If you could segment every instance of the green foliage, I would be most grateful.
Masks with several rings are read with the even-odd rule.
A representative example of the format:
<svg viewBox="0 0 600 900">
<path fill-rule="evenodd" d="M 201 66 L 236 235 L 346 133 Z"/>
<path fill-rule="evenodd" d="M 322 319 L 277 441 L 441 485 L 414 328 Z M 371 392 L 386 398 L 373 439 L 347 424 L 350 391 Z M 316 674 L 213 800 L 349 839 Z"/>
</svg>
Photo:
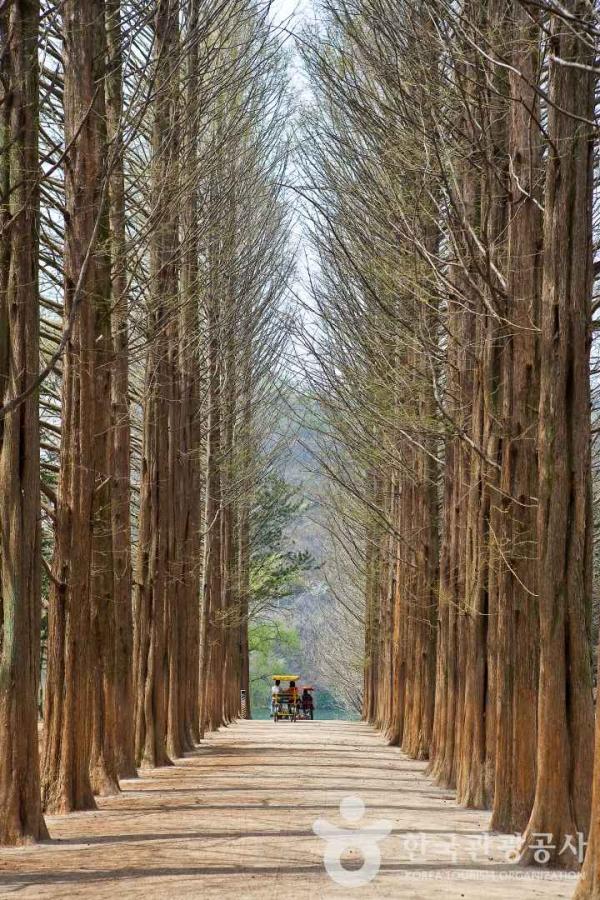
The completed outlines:
<svg viewBox="0 0 600 900">
<path fill-rule="evenodd" d="M 293 672 L 298 664 L 296 657 L 301 650 L 301 642 L 296 628 L 287 626 L 278 621 L 261 621 L 249 625 L 249 640 L 251 676 L 250 683 L 252 709 L 256 710 L 270 708 L 271 696 L 272 676 L 278 673 L 283 674 Z M 326 689 L 320 689 L 315 699 L 318 710 L 335 710 L 343 707 L 339 699 L 335 697 Z"/>
<path fill-rule="evenodd" d="M 306 503 L 300 497 L 297 489 L 277 475 L 273 475 L 258 489 L 250 523 L 251 538 L 250 575 L 251 616 L 270 608 L 276 608 L 281 600 L 292 596 L 303 587 L 302 574 L 315 566 L 310 552 L 296 551 L 287 546 L 286 529 L 306 508 Z"/>
<path fill-rule="evenodd" d="M 272 675 L 285 670 L 288 666 L 287 655 L 300 649 L 300 641 L 296 629 L 286 626 L 279 622 L 271 621 L 260 621 L 250 624 L 249 633 L 250 666 L 251 672 L 251 704 L 253 708 L 266 707 L 270 704 L 271 680 Z"/>
<path fill-rule="evenodd" d="M 289 545 L 288 529 L 307 507 L 296 488 L 277 475 L 271 475 L 258 490 L 250 521 L 251 552 L 250 559 L 250 596 L 251 600 L 249 633 L 251 701 L 253 707 L 267 707 L 270 703 L 271 675 L 288 668 L 289 658 L 300 651 L 300 641 L 296 629 L 285 624 L 274 617 L 282 601 L 293 596 L 304 587 L 303 574 L 314 566 L 311 554 L 306 551 L 298 551 Z"/>
<path fill-rule="evenodd" d="M 263 621 L 251 624 L 249 631 L 249 651 L 262 655 L 268 655 L 275 646 L 289 650 L 297 650 L 301 647 L 296 629 L 277 622 Z"/>
</svg>

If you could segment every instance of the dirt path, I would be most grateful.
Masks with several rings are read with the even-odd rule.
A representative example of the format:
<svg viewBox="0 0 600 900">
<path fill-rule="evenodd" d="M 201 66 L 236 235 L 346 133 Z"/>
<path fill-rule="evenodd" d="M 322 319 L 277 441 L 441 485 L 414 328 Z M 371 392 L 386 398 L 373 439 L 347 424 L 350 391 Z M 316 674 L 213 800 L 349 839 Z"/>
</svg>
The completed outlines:
<svg viewBox="0 0 600 900">
<path fill-rule="evenodd" d="M 36 897 L 151 898 L 288 898 L 355 897 L 462 898 L 469 900 L 519 898 L 570 898 L 574 884 L 557 876 L 541 879 L 506 864 L 507 839 L 486 834 L 488 814 L 457 808 L 450 794 L 433 786 L 424 775 L 425 764 L 405 759 L 397 749 L 388 747 L 368 726 L 357 723 L 331 722 L 298 723 L 244 722 L 210 736 L 196 753 L 168 768 L 157 770 L 125 783 L 121 797 L 100 801 L 100 811 L 50 818 L 51 843 L 0 853 L 0 896 Z M 367 886 L 353 888 L 338 885 L 324 872 L 323 841 L 314 835 L 312 825 L 320 817 L 340 826 L 339 802 L 348 795 L 359 795 L 366 805 L 365 822 L 387 819 L 393 832 L 381 842 L 382 862 L 378 876 Z M 349 850 L 348 860 L 359 858 Z"/>
</svg>

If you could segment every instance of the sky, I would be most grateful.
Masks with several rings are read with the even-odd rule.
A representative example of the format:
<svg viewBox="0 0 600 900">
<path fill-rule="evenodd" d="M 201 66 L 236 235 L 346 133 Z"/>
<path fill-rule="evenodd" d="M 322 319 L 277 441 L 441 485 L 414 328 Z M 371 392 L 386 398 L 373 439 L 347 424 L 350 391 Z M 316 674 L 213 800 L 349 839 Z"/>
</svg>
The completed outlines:
<svg viewBox="0 0 600 900">
<path fill-rule="evenodd" d="M 310 3 L 309 0 L 274 0 L 273 7 L 277 18 L 285 18 L 293 14 L 300 15 L 310 7 Z"/>
</svg>

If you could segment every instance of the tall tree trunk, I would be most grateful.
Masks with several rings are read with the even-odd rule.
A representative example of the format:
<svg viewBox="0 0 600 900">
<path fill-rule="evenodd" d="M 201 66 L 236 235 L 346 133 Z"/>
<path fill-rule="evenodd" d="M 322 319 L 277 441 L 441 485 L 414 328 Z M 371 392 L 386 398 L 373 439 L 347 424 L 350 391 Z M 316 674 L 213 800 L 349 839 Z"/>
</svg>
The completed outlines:
<svg viewBox="0 0 600 900">
<path fill-rule="evenodd" d="M 208 325 L 209 405 L 209 425 L 208 434 L 205 529 L 204 592 L 205 642 L 202 689 L 204 693 L 203 705 L 204 715 L 204 727 L 208 730 L 214 730 L 221 724 L 222 708 L 222 617 L 221 603 L 222 593 L 221 488 L 221 382 L 219 350 L 220 346 L 219 336 L 220 326 L 219 302 L 216 292 L 212 291 L 208 301 L 207 319 Z"/>
<path fill-rule="evenodd" d="M 94 393 L 95 397 L 94 448 L 94 478 L 91 592 L 91 612 L 92 722 L 90 776 L 93 792 L 99 795 L 111 795 L 119 792 L 118 777 L 115 749 L 117 736 L 116 710 L 117 706 L 115 655 L 115 611 L 112 498 L 113 461 L 112 376 L 114 361 L 111 325 L 111 272 L 109 252 L 109 205 L 106 201 L 102 206 L 96 257 Z M 96 23 L 97 35 L 96 51 L 106 61 L 106 10 L 102 3 L 102 20 Z M 104 158 L 108 158 L 105 99 L 104 91 L 100 91 L 103 120 L 98 125 L 99 136 L 104 148 Z"/>
<path fill-rule="evenodd" d="M 406 706 L 402 728 L 402 747 L 412 758 L 429 759 L 432 741 L 436 670 L 436 615 L 439 572 L 437 493 L 437 441 L 426 433 L 418 438 L 418 445 L 404 438 L 405 498 L 399 527 L 408 556 L 408 566 L 399 562 L 398 582 L 405 596 L 404 629 L 401 652 L 410 660 L 404 700 L 393 690 L 396 706 Z M 404 383 L 400 404 L 410 420 L 434 423 L 436 415 L 435 401 L 429 368 L 423 350 L 435 333 L 437 312 L 429 300 L 427 269 L 419 269 L 418 282 L 425 296 L 415 297 L 411 320 L 419 325 L 414 335 L 405 335 L 404 342 L 411 343 L 402 377 Z M 435 252 L 437 244 L 437 231 L 425 219 L 424 224 L 425 239 L 431 252 Z"/>
<path fill-rule="evenodd" d="M 503 68 L 476 56 L 466 82 L 473 124 L 468 131 L 472 160 L 481 170 L 481 180 L 472 203 L 465 216 L 465 260 L 470 273 L 470 295 L 475 322 L 474 343 L 465 349 L 472 358 L 473 375 L 470 435 L 473 445 L 469 452 L 465 587 L 463 627 L 465 664 L 463 688 L 464 714 L 460 723 L 460 753 L 457 772 L 457 793 L 459 802 L 478 808 L 488 807 L 492 799 L 495 746 L 495 711 L 497 584 L 494 546 L 495 512 L 493 500 L 498 486 L 500 441 L 499 430 L 502 384 L 500 377 L 500 318 L 503 314 L 504 294 L 494 271 L 502 269 L 506 220 L 506 142 L 507 86 Z M 506 0 L 489 0 L 470 10 L 474 26 L 478 24 L 491 43 L 501 51 L 506 39 Z M 482 250 L 476 245 L 471 234 L 479 234 Z"/>
<path fill-rule="evenodd" d="M 123 155 L 121 115 L 123 110 L 121 8 L 120 0 L 106 0 L 107 57 L 106 96 L 107 130 L 112 149 L 112 168 L 109 185 L 109 210 L 112 277 L 112 329 L 114 364 L 111 383 L 113 415 L 112 502 L 113 557 L 114 571 L 116 723 L 115 744 L 116 765 L 119 777 L 136 777 L 133 717 L 133 674 L 132 670 L 133 644 L 130 491 L 130 449 L 128 304 Z"/>
<path fill-rule="evenodd" d="M 240 427 L 238 435 L 239 453 L 239 493 L 240 497 L 238 519 L 238 560 L 237 564 L 238 584 L 240 659 L 239 665 L 240 673 L 239 689 L 245 691 L 246 701 L 246 717 L 251 719 L 249 636 L 249 622 L 251 593 L 250 576 L 250 559 L 251 543 L 250 518 L 254 495 L 253 467 L 255 460 L 255 449 L 253 439 L 253 374 L 252 370 L 253 348 L 253 337 L 252 306 L 248 303 L 244 308 L 240 343 L 241 347 L 241 376 Z"/>
<path fill-rule="evenodd" d="M 465 619 L 466 589 L 466 541 L 469 505 L 466 501 L 471 485 L 471 450 L 462 437 L 473 433 L 472 404 L 474 394 L 472 349 L 475 341 L 475 317 L 471 299 L 472 287 L 470 278 L 468 252 L 458 262 L 452 294 L 449 299 L 447 365 L 448 393 L 448 412 L 458 433 L 452 434 L 446 441 L 442 522 L 442 543 L 440 551 L 440 586 L 438 620 L 439 633 L 433 744 L 430 771 L 438 783 L 446 787 L 456 787 L 461 747 L 465 689 L 465 661 L 467 654 Z M 463 249 L 466 242 L 467 225 L 474 223 L 479 197 L 476 163 L 467 156 L 461 163 L 459 175 L 459 220 L 453 223 L 457 246 Z"/>
<path fill-rule="evenodd" d="M 117 764 L 115 750 L 117 742 L 117 700 L 115 613 L 112 496 L 113 454 L 114 450 L 111 409 L 111 369 L 114 363 L 111 328 L 110 270 L 108 258 L 105 258 L 105 271 L 98 273 L 95 328 L 96 338 L 95 384 L 96 408 L 94 436 L 95 460 L 95 485 L 92 514 L 93 518 L 91 600 L 92 738 L 90 773 L 92 788 L 95 794 L 106 796 L 119 792 Z M 105 225 L 99 235 L 102 247 L 106 247 L 108 239 L 108 221 L 105 215 Z"/>
<path fill-rule="evenodd" d="M 0 570 L 1 574 L 0 677 L 0 844 L 16 844 L 48 837 L 41 808 L 37 717 L 37 694 L 39 682 L 40 601 L 40 496 L 38 391 L 34 391 L 0 421 Z M 38 84 L 37 48 L 40 12 L 38 0 L 16 0 L 0 14 L 0 34 L 2 38 L 2 82 L 4 91 L 0 129 L 1 213 L 4 246 L 2 254 L 0 296 L 0 405 L 14 401 L 32 386 L 39 369 L 38 235 L 39 231 Z"/>
<path fill-rule="evenodd" d="M 167 686 L 167 748 L 171 757 L 182 757 L 186 746 L 186 739 L 183 727 L 183 668 L 185 656 L 185 640 L 186 612 L 184 601 L 182 541 L 185 521 L 185 507 L 189 499 L 187 485 L 185 489 L 186 500 L 182 498 L 185 464 L 183 438 L 182 405 L 179 337 L 181 312 L 174 306 L 167 329 L 168 401 L 168 487 L 165 499 L 168 503 L 167 526 L 168 532 L 167 555 L 167 588 L 165 598 L 165 629 L 168 672 Z M 175 270 L 172 297 L 177 303 L 177 275 Z M 172 172 L 172 182 L 174 189 L 177 183 Z"/>
<path fill-rule="evenodd" d="M 365 530 L 365 649 L 363 703 L 362 713 L 364 720 L 372 724 L 374 720 L 375 708 L 377 657 L 378 619 L 377 607 L 378 603 L 377 589 L 378 579 L 378 553 L 376 543 L 376 527 L 370 515 Z M 373 467 L 367 474 L 365 481 L 365 494 L 370 501 L 376 497 L 377 485 L 377 476 Z"/>
<path fill-rule="evenodd" d="M 455 613 L 452 602 L 455 573 L 453 564 L 456 535 L 454 530 L 456 506 L 455 499 L 458 489 L 457 469 L 460 446 L 459 439 L 453 436 L 446 440 L 444 474 L 444 494 L 442 506 L 442 541 L 440 551 L 440 572 L 437 622 L 435 700 L 433 730 L 428 771 L 435 780 L 444 785 L 452 784 L 453 762 L 453 745 L 448 740 L 449 730 L 454 728 L 456 676 L 455 637 Z M 454 351 L 451 344 L 448 351 L 449 360 Z M 448 372 L 453 372 L 450 364 Z"/>
<path fill-rule="evenodd" d="M 237 565 L 237 521 L 236 447 L 234 440 L 236 410 L 237 368 L 235 332 L 236 328 L 236 299 L 234 295 L 234 281 L 232 272 L 228 271 L 224 279 L 225 299 L 224 305 L 223 354 L 224 359 L 222 445 L 223 450 L 222 489 L 223 498 L 221 519 L 222 531 L 222 563 L 223 569 L 222 590 L 223 630 L 223 702 L 222 719 L 226 724 L 234 719 L 238 711 L 231 692 L 236 679 L 239 645 L 237 627 L 239 623 L 236 590 L 238 581 L 236 569 Z M 234 266 L 235 214 L 234 199 L 230 202 L 226 222 L 226 246 L 224 262 L 229 270 Z M 230 197 L 234 197 L 234 189 L 229 187 Z"/>
<path fill-rule="evenodd" d="M 510 77 L 509 138 L 510 206 L 508 220 L 508 275 L 507 330 L 502 342 L 503 402 L 503 433 L 500 494 L 496 502 L 500 511 L 498 535 L 499 592 L 497 665 L 498 674 L 495 785 L 492 826 L 499 831 L 522 831 L 526 826 L 533 804 L 535 781 L 536 720 L 538 667 L 537 550 L 537 452 L 536 437 L 539 394 L 538 327 L 542 237 L 542 220 L 538 201 L 541 172 L 541 139 L 536 85 L 539 50 L 539 28 L 521 2 L 513 1 L 510 20 L 514 34 Z"/>
<path fill-rule="evenodd" d="M 368 683 L 365 693 L 369 703 L 365 706 L 366 720 L 371 724 L 375 725 L 377 721 L 381 665 L 381 633 L 382 629 L 381 614 L 382 552 L 382 531 L 380 517 L 374 512 L 370 510 L 366 532 L 367 546 L 366 550 L 367 566 L 367 597 L 368 611 L 367 618 L 368 624 L 366 653 L 368 670 Z M 372 475 L 372 482 L 368 487 L 372 489 L 370 497 L 375 508 L 379 509 L 382 503 L 383 493 L 382 475 L 378 467 L 374 465 Z"/>
<path fill-rule="evenodd" d="M 587 610 L 591 595 L 591 547 L 589 335 L 592 279 L 592 127 L 584 123 L 593 119 L 594 101 L 591 46 L 563 16 L 551 16 L 551 44 L 548 135 L 550 144 L 544 208 L 544 254 L 541 309 L 539 426 L 538 431 L 539 487 L 538 533 L 539 553 L 540 670 L 538 716 L 537 771 L 534 805 L 525 836 L 523 861 L 534 863 L 531 847 L 538 833 L 552 835 L 551 865 L 573 869 L 579 864 L 574 852 L 562 851 L 567 836 L 577 845 L 577 832 L 588 834 L 594 724 Z M 582 0 L 568 0 L 563 6 L 567 13 L 584 21 L 590 6 Z"/>
<path fill-rule="evenodd" d="M 246 718 L 252 718 L 250 687 L 249 630 L 250 580 L 250 529 L 249 498 L 246 492 L 240 509 L 239 532 L 239 586 L 238 590 L 240 609 L 240 690 L 245 691 L 246 703 Z M 249 484 L 245 489 L 249 491 Z"/>
<path fill-rule="evenodd" d="M 407 601 L 407 592 L 408 588 L 406 576 L 411 574 L 410 569 L 412 562 L 406 565 L 406 548 L 402 546 L 399 536 L 405 533 L 405 520 L 411 516 L 404 499 L 409 488 L 406 472 L 397 476 L 397 484 L 394 490 L 391 527 L 397 532 L 391 535 L 392 559 L 391 585 L 392 601 L 390 684 L 391 705 L 385 738 L 392 744 L 401 745 L 406 738 L 405 719 L 406 702 L 413 696 L 406 689 L 406 633 L 410 618 L 410 607 Z"/>
<path fill-rule="evenodd" d="M 89 774 L 91 746 L 91 595 L 92 529 L 96 462 L 94 445 L 96 422 L 96 311 L 105 305 L 106 247 L 96 248 L 102 230 L 106 153 L 104 94 L 101 90 L 105 61 L 103 0 L 66 0 L 62 7 L 64 43 L 64 108 L 66 153 L 65 176 L 65 314 L 68 319 L 77 303 L 72 330 L 63 365 L 61 460 L 52 585 L 49 606 L 48 666 L 45 711 L 45 737 L 42 794 L 47 811 L 62 812 L 95 807 Z"/>
<path fill-rule="evenodd" d="M 439 581 L 437 494 L 437 465 L 433 457 L 436 450 L 436 441 L 424 438 L 424 449 L 414 450 L 415 466 L 414 509 L 410 524 L 412 531 L 411 539 L 414 543 L 414 564 L 415 582 L 414 599 L 415 607 L 413 617 L 416 634 L 415 649 L 416 686 L 409 742 L 404 745 L 412 758 L 429 759 L 433 732 L 436 668 L 436 597 Z M 425 421 L 435 421 L 435 403 L 425 372 L 421 372 L 420 384 L 415 388 L 418 392 L 417 415 Z M 431 313 L 426 309 L 420 311 L 426 318 L 431 319 Z M 430 323 L 425 323 L 424 332 L 428 331 Z M 415 359 L 416 372 L 420 364 L 419 360 Z"/>
<path fill-rule="evenodd" d="M 155 201 L 150 251 L 151 291 L 148 324 L 149 349 L 146 362 L 144 401 L 144 423 L 134 638 L 136 723 L 136 753 L 138 765 L 158 766 L 170 763 L 166 748 L 168 711 L 170 654 L 168 645 L 173 641 L 169 618 L 173 614 L 174 512 L 174 442 L 179 440 L 179 432 L 175 422 L 174 343 L 176 336 L 176 308 L 178 300 L 178 241 L 177 180 L 178 176 L 177 101 L 179 86 L 178 31 L 178 4 L 172 0 L 158 0 L 156 9 L 154 54 L 156 89 L 152 143 L 152 182 Z"/>
<path fill-rule="evenodd" d="M 182 723 L 185 746 L 190 749 L 199 739 L 199 679 L 200 611 L 202 563 L 201 547 L 202 443 L 201 400 L 202 386 L 198 376 L 198 344 L 200 340 L 200 292 L 198 264 L 199 254 L 198 240 L 199 220 L 197 177 L 198 159 L 196 130 L 201 108 L 201 81 L 199 67 L 198 29 L 200 0 L 191 0 L 188 4 L 187 34 L 187 96 L 184 157 L 186 175 L 190 179 L 188 199 L 182 214 L 182 242 L 181 303 L 179 345 L 181 379 L 182 463 L 179 502 L 182 519 L 181 547 L 183 552 L 182 583 L 183 626 L 182 635 Z"/>
</svg>

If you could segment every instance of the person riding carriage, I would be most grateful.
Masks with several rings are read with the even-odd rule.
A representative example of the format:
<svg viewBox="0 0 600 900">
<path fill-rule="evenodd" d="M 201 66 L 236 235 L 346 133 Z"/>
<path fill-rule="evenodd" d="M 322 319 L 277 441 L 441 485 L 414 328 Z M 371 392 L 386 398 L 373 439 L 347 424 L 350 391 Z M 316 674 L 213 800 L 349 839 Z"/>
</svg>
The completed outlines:
<svg viewBox="0 0 600 900">
<path fill-rule="evenodd" d="M 300 699 L 300 705 L 303 713 L 303 717 L 306 718 L 314 719 L 314 702 L 312 692 L 315 689 L 311 686 L 305 686 L 303 689 L 302 695 Z"/>
<path fill-rule="evenodd" d="M 312 720 L 314 716 L 314 702 L 312 694 L 314 687 L 309 685 L 303 686 L 301 694 L 297 685 L 300 675 L 272 675 L 273 685 L 271 689 L 271 715 L 274 722 L 284 719 L 295 722 L 299 718 Z"/>
</svg>

